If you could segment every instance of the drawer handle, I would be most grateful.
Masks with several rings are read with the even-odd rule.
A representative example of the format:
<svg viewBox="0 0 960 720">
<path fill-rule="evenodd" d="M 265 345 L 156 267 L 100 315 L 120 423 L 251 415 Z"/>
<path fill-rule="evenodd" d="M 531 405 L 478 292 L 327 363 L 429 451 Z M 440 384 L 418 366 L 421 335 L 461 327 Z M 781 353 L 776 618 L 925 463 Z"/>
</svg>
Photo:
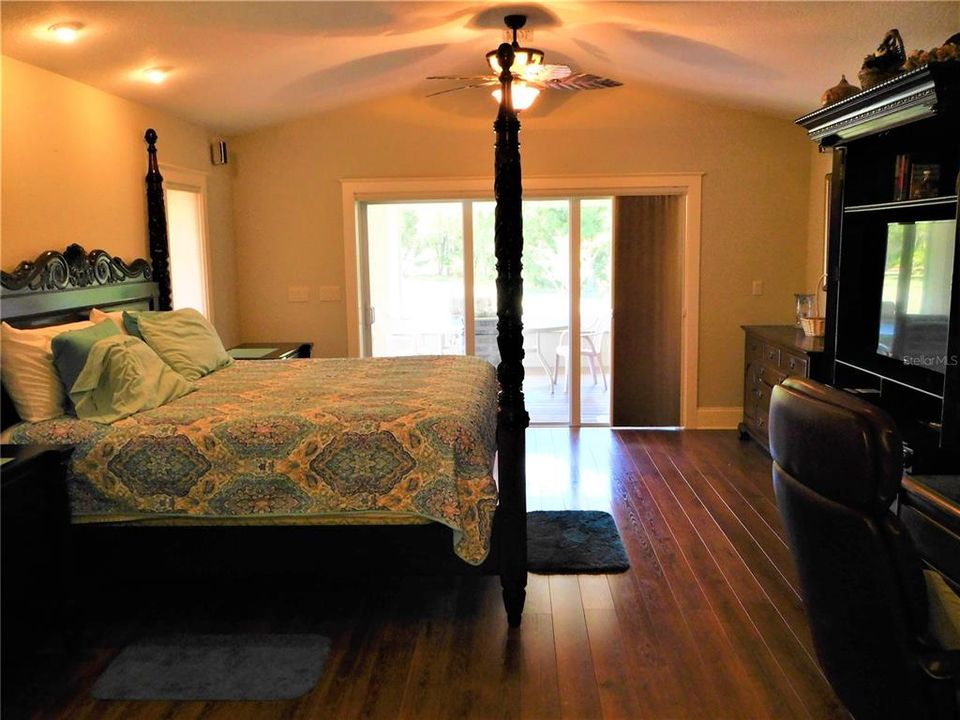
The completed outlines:
<svg viewBox="0 0 960 720">
<path fill-rule="evenodd" d="M 753 395 L 758 399 L 762 399 L 762 395 L 763 395 L 762 391 L 759 389 L 755 389 L 753 390 L 752 391 Z"/>
<path fill-rule="evenodd" d="M 768 354 L 768 359 L 774 359 L 776 355 L 776 351 L 772 350 L 767 352 L 767 356 Z"/>
<path fill-rule="evenodd" d="M 757 425 L 759 428 L 763 428 L 765 423 L 763 419 L 761 418 L 757 418 L 756 423 L 757 421 Z"/>
</svg>

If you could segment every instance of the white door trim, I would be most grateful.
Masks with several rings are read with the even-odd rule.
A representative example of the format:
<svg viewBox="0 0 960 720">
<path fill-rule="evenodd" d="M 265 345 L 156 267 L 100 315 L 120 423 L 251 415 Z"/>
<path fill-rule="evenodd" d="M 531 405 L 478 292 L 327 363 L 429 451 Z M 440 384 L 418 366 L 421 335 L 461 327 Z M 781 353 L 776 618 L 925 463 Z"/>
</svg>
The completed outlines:
<svg viewBox="0 0 960 720">
<path fill-rule="evenodd" d="M 553 196 L 680 195 L 684 197 L 683 284 L 681 343 L 681 424 L 691 429 L 698 424 L 698 378 L 700 267 L 702 185 L 703 172 L 612 176 L 591 175 L 554 177 L 526 176 L 523 181 L 525 198 L 544 198 Z M 357 201 L 417 199 L 488 199 L 492 198 L 493 178 L 341 179 L 345 282 L 345 299 L 348 354 L 356 358 L 360 353 L 360 269 L 358 261 Z"/>
</svg>

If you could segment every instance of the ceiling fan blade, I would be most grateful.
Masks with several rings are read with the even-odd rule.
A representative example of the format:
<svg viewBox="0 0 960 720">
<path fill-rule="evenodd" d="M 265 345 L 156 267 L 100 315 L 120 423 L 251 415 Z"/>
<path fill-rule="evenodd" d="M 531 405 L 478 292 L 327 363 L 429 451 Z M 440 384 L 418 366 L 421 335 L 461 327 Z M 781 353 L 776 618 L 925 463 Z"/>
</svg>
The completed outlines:
<svg viewBox="0 0 960 720">
<path fill-rule="evenodd" d="M 559 80 L 572 76 L 572 71 L 569 66 L 560 64 L 543 64 L 539 79 L 542 81 L 551 80 Z"/>
<path fill-rule="evenodd" d="M 566 78 L 572 74 L 572 70 L 567 65 L 547 64 L 542 65 L 530 65 L 522 72 L 513 74 L 515 79 L 535 83 Z"/>
<path fill-rule="evenodd" d="M 585 73 L 576 73 L 565 78 L 545 81 L 541 83 L 545 88 L 568 90 L 583 90 L 602 89 L 622 86 L 622 82 Z"/>
<path fill-rule="evenodd" d="M 464 85 L 462 86 L 451 88 L 428 94 L 424 97 L 431 97 L 449 93 L 467 89 L 487 87 L 496 83 L 488 82 L 483 83 Z"/>
<path fill-rule="evenodd" d="M 432 80 L 477 80 L 494 81 L 497 79 L 490 75 L 477 75 L 473 76 L 429 76 L 425 79 Z"/>
</svg>

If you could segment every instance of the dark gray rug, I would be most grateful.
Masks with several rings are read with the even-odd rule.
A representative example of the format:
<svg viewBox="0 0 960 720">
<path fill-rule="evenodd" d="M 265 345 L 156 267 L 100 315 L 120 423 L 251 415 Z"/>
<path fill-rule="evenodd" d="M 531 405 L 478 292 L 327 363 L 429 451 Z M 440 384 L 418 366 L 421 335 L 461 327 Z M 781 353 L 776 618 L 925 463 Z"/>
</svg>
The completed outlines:
<svg viewBox="0 0 960 720">
<path fill-rule="evenodd" d="M 330 639 L 316 634 L 227 634 L 221 635 L 179 635 L 145 639 L 129 645 L 114 659 L 95 684 L 91 692 L 94 698 L 108 700 L 274 700 L 300 697 L 312 689 L 320 677 L 330 649 Z"/>
<path fill-rule="evenodd" d="M 600 511 L 531 511 L 527 515 L 528 555 L 528 571 L 545 574 L 614 573 L 627 571 L 629 562 L 613 517 L 608 513 Z"/>
</svg>

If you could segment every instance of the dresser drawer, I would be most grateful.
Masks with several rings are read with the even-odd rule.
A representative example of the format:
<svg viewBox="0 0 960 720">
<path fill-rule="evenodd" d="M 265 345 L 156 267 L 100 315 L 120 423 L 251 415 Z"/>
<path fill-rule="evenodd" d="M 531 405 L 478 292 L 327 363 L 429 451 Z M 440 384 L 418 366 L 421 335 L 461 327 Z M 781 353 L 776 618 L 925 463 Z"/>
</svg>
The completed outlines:
<svg viewBox="0 0 960 720">
<path fill-rule="evenodd" d="M 758 378 L 761 384 L 764 384 L 771 387 L 780 384 L 786 379 L 787 375 L 779 369 L 773 366 L 767 365 L 762 365 L 758 371 Z"/>
<path fill-rule="evenodd" d="M 781 351 L 778 347 L 764 343 L 763 346 L 763 360 L 764 362 L 773 366 L 778 366 L 780 363 L 780 355 Z"/>
<path fill-rule="evenodd" d="M 791 376 L 808 377 L 809 373 L 809 363 L 808 358 L 784 352 L 781 355 L 781 361 L 780 366 L 787 376 Z"/>
<path fill-rule="evenodd" d="M 764 412 L 768 411 L 770 406 L 772 393 L 772 386 L 765 383 L 760 383 L 754 391 L 753 394 L 754 400 Z"/>
<path fill-rule="evenodd" d="M 757 408 L 755 416 L 752 419 L 752 424 L 754 431 L 761 435 L 766 444 L 769 432 L 768 427 L 768 415 L 766 411 Z"/>
<path fill-rule="evenodd" d="M 743 400 L 744 416 L 753 417 L 755 413 L 755 406 L 757 402 L 757 398 L 756 394 L 760 383 L 757 373 L 757 366 L 751 363 L 746 366 L 743 393 Z"/>
</svg>

